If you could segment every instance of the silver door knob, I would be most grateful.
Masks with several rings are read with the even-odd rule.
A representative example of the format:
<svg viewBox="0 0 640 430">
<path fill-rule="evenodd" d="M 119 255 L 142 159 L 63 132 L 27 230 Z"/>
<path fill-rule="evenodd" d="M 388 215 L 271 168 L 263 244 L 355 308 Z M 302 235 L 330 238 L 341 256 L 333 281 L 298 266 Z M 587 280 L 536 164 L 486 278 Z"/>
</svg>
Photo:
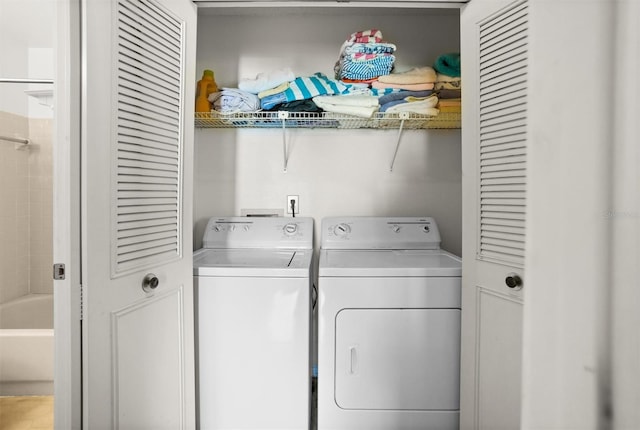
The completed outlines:
<svg viewBox="0 0 640 430">
<path fill-rule="evenodd" d="M 149 273 L 143 278 L 142 283 L 142 289 L 147 293 L 151 292 L 157 288 L 159 284 L 159 280 L 157 276 L 151 273 Z"/>
<path fill-rule="evenodd" d="M 507 286 L 508 287 L 515 290 L 519 290 L 523 287 L 523 283 L 522 279 L 518 274 L 514 273 L 509 273 L 505 279 L 505 282 Z"/>
</svg>

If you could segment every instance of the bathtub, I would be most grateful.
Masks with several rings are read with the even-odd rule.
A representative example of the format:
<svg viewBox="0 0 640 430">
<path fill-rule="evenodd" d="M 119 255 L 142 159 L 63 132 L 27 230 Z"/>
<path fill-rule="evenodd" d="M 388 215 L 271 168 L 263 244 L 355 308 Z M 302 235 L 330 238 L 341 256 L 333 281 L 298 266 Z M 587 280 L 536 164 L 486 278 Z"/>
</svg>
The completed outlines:
<svg viewBox="0 0 640 430">
<path fill-rule="evenodd" d="M 0 396 L 29 395 L 53 395 L 53 356 L 54 352 L 53 321 L 53 296 L 49 294 L 31 294 L 0 305 Z"/>
</svg>

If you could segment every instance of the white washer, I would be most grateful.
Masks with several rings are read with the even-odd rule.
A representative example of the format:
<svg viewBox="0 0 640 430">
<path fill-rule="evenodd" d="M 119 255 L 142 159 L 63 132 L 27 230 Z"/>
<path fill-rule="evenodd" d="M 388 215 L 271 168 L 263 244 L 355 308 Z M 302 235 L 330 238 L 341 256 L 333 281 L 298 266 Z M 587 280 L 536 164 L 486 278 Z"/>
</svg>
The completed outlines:
<svg viewBox="0 0 640 430">
<path fill-rule="evenodd" d="M 313 220 L 309 218 L 231 218 L 210 218 L 204 236 L 204 248 L 194 253 L 194 282 L 196 290 L 196 332 L 198 383 L 198 416 L 200 429 L 242 429 L 307 430 L 310 422 L 310 303 Z"/>
<path fill-rule="evenodd" d="M 334 217 L 323 219 L 318 282 L 318 430 L 451 430 L 459 428 L 460 307 L 461 300 L 461 259 L 440 249 L 440 234 L 433 218 Z"/>
</svg>

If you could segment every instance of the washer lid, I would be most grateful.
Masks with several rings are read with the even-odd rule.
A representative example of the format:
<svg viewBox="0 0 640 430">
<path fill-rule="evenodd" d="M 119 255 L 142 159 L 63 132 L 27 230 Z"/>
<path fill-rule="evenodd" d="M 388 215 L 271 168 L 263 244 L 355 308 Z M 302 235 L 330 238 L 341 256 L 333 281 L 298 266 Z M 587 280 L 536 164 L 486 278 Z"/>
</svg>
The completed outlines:
<svg viewBox="0 0 640 430">
<path fill-rule="evenodd" d="M 332 277 L 379 277 L 436 276 L 461 276 L 461 258 L 442 250 L 321 250 L 319 268 L 319 276 Z"/>
<path fill-rule="evenodd" d="M 289 250 L 279 249 L 275 250 L 261 249 L 202 249 L 194 253 L 194 276 L 272 276 L 294 277 L 309 276 L 312 250 Z"/>
</svg>

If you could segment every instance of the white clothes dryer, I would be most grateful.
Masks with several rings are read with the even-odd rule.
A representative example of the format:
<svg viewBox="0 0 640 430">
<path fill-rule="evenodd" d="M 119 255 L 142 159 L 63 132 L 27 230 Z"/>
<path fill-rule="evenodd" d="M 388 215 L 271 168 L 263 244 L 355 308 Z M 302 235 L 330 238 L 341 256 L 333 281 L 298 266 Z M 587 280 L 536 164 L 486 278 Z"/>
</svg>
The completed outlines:
<svg viewBox="0 0 640 430">
<path fill-rule="evenodd" d="M 221 429 L 266 430 L 307 430 L 310 422 L 310 384 L 311 380 L 310 357 L 310 300 L 313 241 L 313 220 L 309 218 L 231 218 L 210 218 L 204 236 L 204 248 L 194 253 L 194 279 L 196 298 L 196 329 L 198 401 L 198 428 L 205 430 Z"/>
<path fill-rule="evenodd" d="M 461 259 L 441 249 L 438 227 L 432 218 L 333 217 L 322 219 L 318 290 L 318 430 L 457 430 L 459 426 Z"/>
</svg>

